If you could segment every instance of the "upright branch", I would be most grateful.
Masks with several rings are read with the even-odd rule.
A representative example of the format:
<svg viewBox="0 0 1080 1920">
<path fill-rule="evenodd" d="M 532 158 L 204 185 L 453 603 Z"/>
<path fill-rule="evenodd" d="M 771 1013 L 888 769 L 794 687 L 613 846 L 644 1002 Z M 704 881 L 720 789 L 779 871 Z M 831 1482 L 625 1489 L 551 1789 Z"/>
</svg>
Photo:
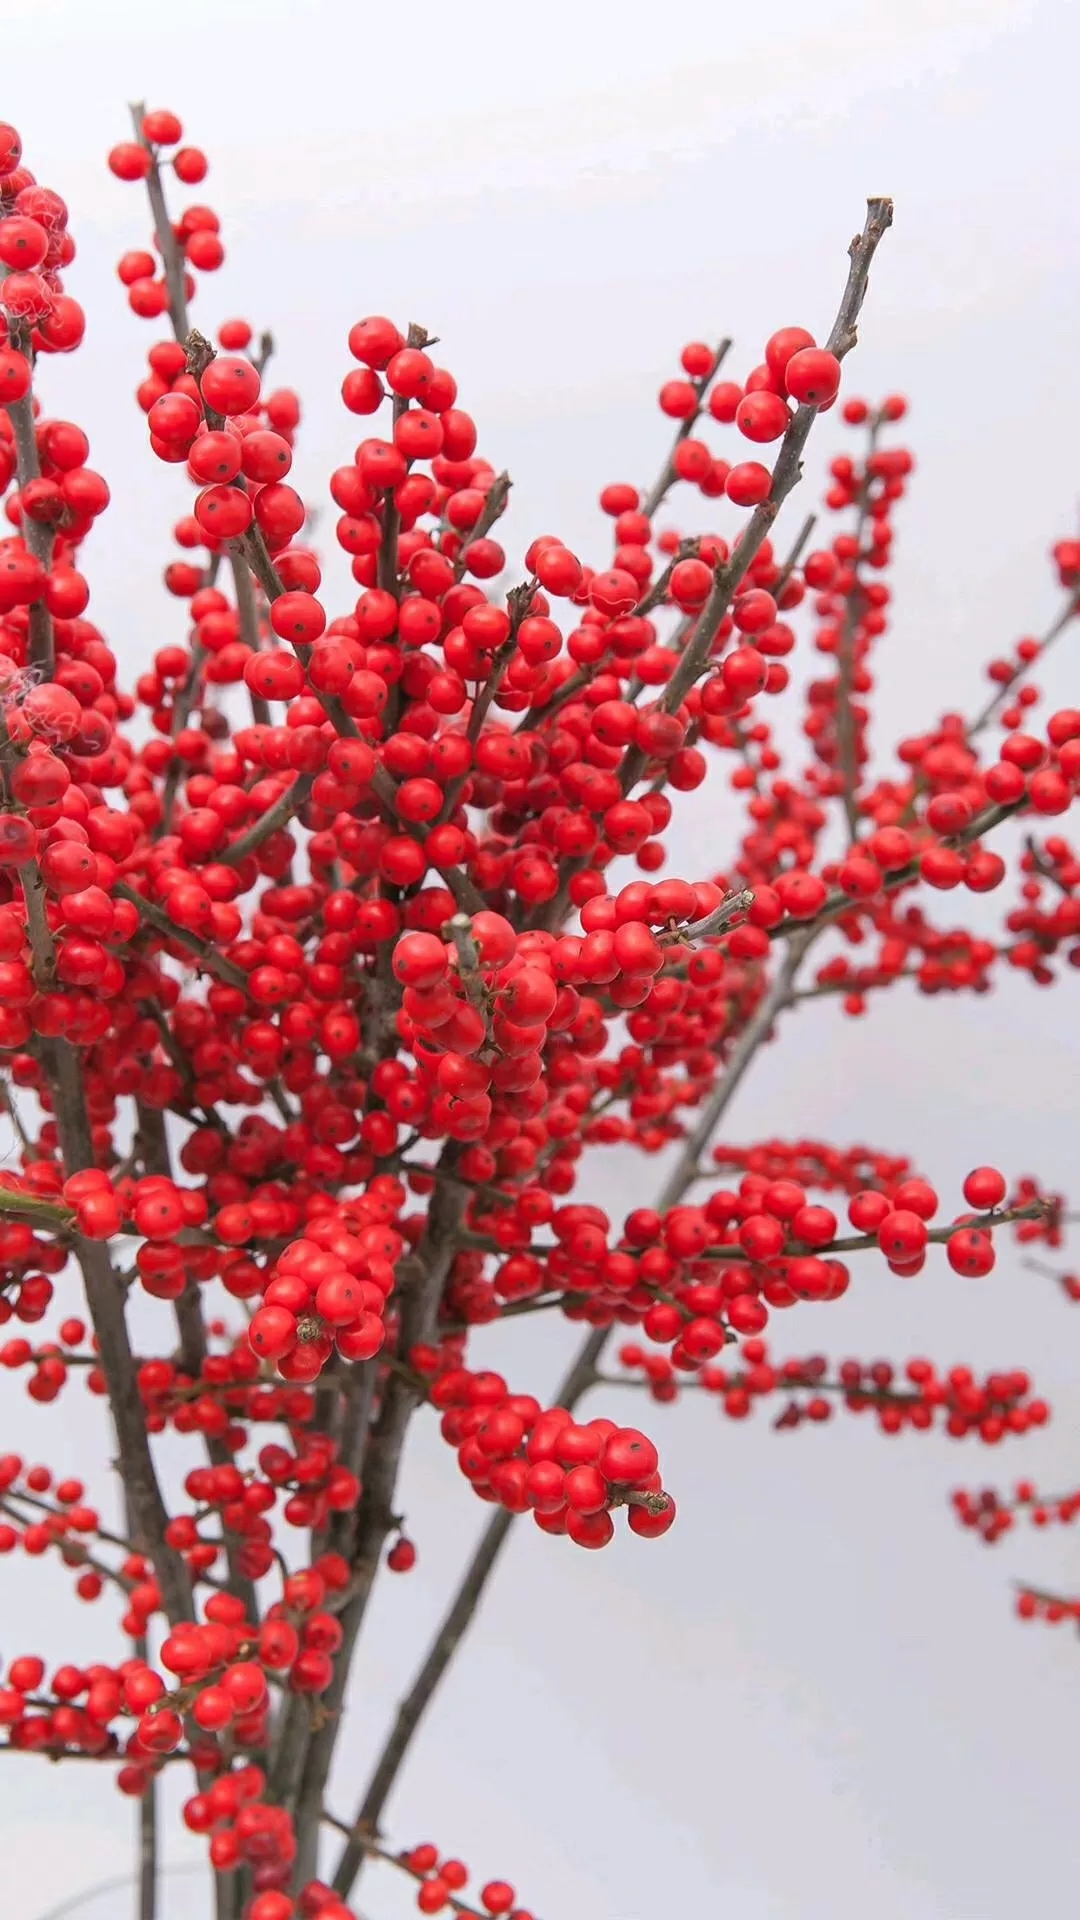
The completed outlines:
<svg viewBox="0 0 1080 1920">
<path fill-rule="evenodd" d="M 836 643 L 837 677 L 837 701 L 836 724 L 837 754 L 849 843 L 854 844 L 859 834 L 859 731 L 854 705 L 854 686 L 856 663 L 856 635 L 867 605 L 860 572 L 866 558 L 864 551 L 873 480 L 873 459 L 881 423 L 880 415 L 870 419 L 865 460 L 858 486 L 856 523 L 853 537 L 855 548 L 849 570 L 851 575 Z"/>
<path fill-rule="evenodd" d="M 162 262 L 168 298 L 168 313 L 175 339 L 181 343 L 186 341 L 190 328 L 184 260 L 169 217 L 161 173 L 160 146 L 146 134 L 147 115 L 145 101 L 130 105 L 130 113 L 135 140 L 144 149 L 150 161 L 145 173 L 146 188 L 153 222 L 155 242 Z"/>
<path fill-rule="evenodd" d="M 789 493 L 801 478 L 803 453 L 818 411 L 816 404 L 799 404 L 783 439 L 773 472 L 768 497 L 757 506 L 737 542 L 730 561 L 718 567 L 714 587 L 699 617 L 695 631 L 667 687 L 662 701 L 667 712 L 674 713 L 706 665 L 713 642 L 721 622 Z M 857 323 L 867 289 L 870 268 L 879 243 L 892 223 L 893 203 L 888 198 L 869 199 L 863 231 L 853 239 L 849 251 L 849 273 L 837 315 L 827 340 L 826 350 L 841 362 L 857 343 Z"/>
<path fill-rule="evenodd" d="M 509 554 L 496 536 L 510 493 L 426 330 L 372 314 L 351 326 L 329 540 L 348 558 L 345 598 L 314 545 L 325 524 L 294 482 L 299 396 L 264 383 L 269 341 L 235 318 L 210 338 L 190 322 L 202 275 L 224 265 L 220 218 L 203 196 L 170 215 L 165 182 L 199 186 L 209 166 L 171 111 L 138 107 L 109 167 L 147 190 L 155 251 L 126 251 L 118 273 L 132 311 L 158 327 L 138 389 L 149 448 L 192 493 L 164 579 L 183 639 L 162 628 L 127 693 L 114 650 L 94 624 L 81 547 L 110 495 L 74 422 L 35 416 L 36 356 L 78 345 L 84 316 L 62 283 L 75 256 L 65 203 L 22 168 L 17 134 L 0 128 L 0 484 L 12 533 L 0 557 L 0 1088 L 14 1138 L 0 1178 L 0 1367 L 45 1406 L 79 1383 L 108 1406 L 127 1521 L 111 1525 L 87 1481 L 0 1454 L 0 1558 L 19 1545 L 71 1574 L 80 1600 L 116 1605 L 124 1647 L 113 1663 L 14 1654 L 0 1686 L 0 1751 L 108 1764 L 139 1805 L 138 1920 L 155 1920 L 166 1767 L 184 1782 L 184 1827 L 205 1839 L 218 1920 L 341 1920 L 362 1861 L 405 1874 L 424 1913 L 524 1914 L 508 1881 L 467 1894 L 468 1870 L 428 1842 L 399 1851 L 380 1832 L 391 1794 L 437 1687 L 462 1645 L 517 1518 L 530 1515 L 551 1553 L 661 1540 L 677 1518 L 651 1435 L 616 1422 L 632 1386 L 658 1405 L 710 1391 L 732 1420 L 770 1402 L 782 1430 L 868 1409 L 884 1433 L 927 1430 L 1009 1444 L 1047 1418 L 1027 1372 L 772 1358 L 769 1316 L 837 1298 L 876 1267 L 907 1276 L 930 1257 L 973 1279 L 991 1270 L 1004 1235 L 1054 1250 L 1069 1223 L 1061 1197 L 984 1165 L 942 1199 L 906 1155 L 814 1140 L 716 1138 L 761 1050 L 820 998 L 853 1017 L 898 979 L 935 995 L 1071 973 L 1080 926 L 1080 859 L 1059 827 L 1080 786 L 1080 713 L 1064 708 L 1024 733 L 1038 690 L 1026 682 L 1004 708 L 997 760 L 956 715 L 933 716 L 878 778 L 859 781 L 864 655 L 885 631 L 883 568 L 912 456 L 885 441 L 905 403 L 841 400 L 846 425 L 874 420 L 872 488 L 838 455 L 825 509 L 856 517 L 811 552 L 812 515 L 784 558 L 768 536 L 797 479 L 813 420 L 838 394 L 889 202 L 872 200 L 828 343 L 782 326 L 742 385 L 717 377 L 729 347 L 689 341 L 658 399 L 676 437 L 654 487 L 605 486 L 615 564 L 589 564 L 552 533 Z M 489 1522 L 394 1717 L 351 1825 L 328 1810 L 362 1634 L 379 1579 L 405 1577 L 424 1548 L 424 1515 L 403 1512 L 402 1465 L 414 1420 L 432 1420 Z M 519 1392 L 497 1367 L 500 1322 L 545 1313 L 580 1343 L 550 1400 Z M 596 1155 L 617 1144 L 661 1169 L 655 1204 L 592 1205 Z M 1020 903 L 975 929 L 955 906 L 1007 879 L 1008 820 L 1054 817 L 1015 860 Z M 653 527 L 662 503 L 686 486 L 740 514 L 736 536 Z M 671 870 L 669 828 L 698 788 L 694 857 L 688 877 Z M 837 678 L 790 674 L 805 615 Z M 805 707 L 790 730 L 772 726 L 770 701 L 805 683 Z M 712 436 L 729 429 L 776 460 L 721 459 Z M 317 1876 L 324 1828 L 344 1841 L 332 1891 Z M 842 859 L 826 843 L 838 796 L 853 830 Z M 1058 543 L 1058 574 L 1075 596 L 1080 543 Z M 60 1275 L 81 1268 L 85 1313 Z"/>
</svg>

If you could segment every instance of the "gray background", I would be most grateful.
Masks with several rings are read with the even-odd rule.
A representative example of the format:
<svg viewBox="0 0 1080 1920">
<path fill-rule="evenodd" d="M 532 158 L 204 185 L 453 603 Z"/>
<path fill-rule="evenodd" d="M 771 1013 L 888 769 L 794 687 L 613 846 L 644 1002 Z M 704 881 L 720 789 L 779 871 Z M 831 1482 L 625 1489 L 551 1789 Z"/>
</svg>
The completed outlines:
<svg viewBox="0 0 1080 1920">
<path fill-rule="evenodd" d="M 279 378 L 297 381 L 307 409 L 296 471 L 312 496 L 362 432 L 337 403 L 347 325 L 369 310 L 426 322 L 481 424 L 481 449 L 515 476 L 510 552 L 544 529 L 601 555 L 597 490 L 610 477 L 650 478 L 667 438 L 652 398 L 686 338 L 737 333 L 734 372 L 746 371 L 777 324 L 828 325 L 866 193 L 897 197 L 846 391 L 907 391 L 919 474 L 898 519 L 897 619 L 880 657 L 878 754 L 898 731 L 981 697 L 980 662 L 1054 611 L 1047 544 L 1077 527 L 1076 11 L 1009 0 L 831 0 L 742 8 L 676 1 L 381 9 L 234 0 L 143 9 L 130 0 L 7 0 L 3 42 L 7 100 L 37 174 L 68 197 L 80 255 L 69 282 L 91 313 L 88 346 L 45 370 L 46 402 L 84 421 L 116 502 L 86 551 L 95 613 L 132 675 L 181 622 L 157 586 L 184 483 L 150 460 L 130 392 L 154 330 L 128 315 L 111 263 L 147 235 L 141 191 L 110 179 L 103 153 L 127 132 L 127 98 L 174 106 L 213 162 L 204 197 L 221 209 L 229 258 L 194 309 L 204 328 L 235 310 L 276 328 Z M 1076 1635 L 1013 1624 L 1008 1579 L 1080 1584 L 1075 1538 L 1029 1536 L 988 1555 L 958 1532 L 946 1504 L 950 1487 L 1029 1474 L 1062 1491 L 1075 1473 L 1077 1318 L 1010 1254 L 984 1282 L 959 1280 L 936 1254 L 913 1282 L 866 1263 L 842 1304 L 797 1310 L 777 1327 L 776 1349 L 1029 1365 L 1056 1408 L 1049 1431 L 994 1454 L 914 1434 L 891 1444 L 852 1420 L 794 1436 L 726 1424 L 697 1402 L 649 1414 L 682 1519 L 662 1544 L 627 1540 L 593 1558 L 524 1530 L 391 1810 L 395 1841 L 432 1838 L 488 1874 L 505 1873 L 546 1920 L 644 1920 L 693 1907 L 746 1920 L 989 1920 L 1074 1908 L 1080 1896 L 1075 1793 Z M 910 1001 L 902 988 L 859 1025 L 828 1002 L 805 1009 L 760 1063 L 730 1119 L 732 1137 L 816 1134 L 911 1152 L 951 1205 L 967 1167 L 987 1158 L 1077 1190 L 1075 981 L 1049 997 L 1013 979 L 989 1001 Z M 482 1517 L 431 1433 L 409 1455 L 405 1503 L 422 1553 L 414 1576 L 385 1584 L 371 1622 L 333 1802 L 348 1811 L 385 1718 Z M 5 1916 L 22 1920 L 126 1865 L 131 1813 L 103 1772 L 7 1760 L 0 1806 Z M 2 1655 L 38 1648 L 61 1657 L 111 1651 L 107 1610 L 76 1609 L 59 1568 L 21 1559 L 2 1568 Z M 7 1381 L 4 1442 L 71 1472 L 103 1445 L 79 1389 L 43 1412 Z M 669 871 L 696 875 L 726 857 L 732 819 L 720 783 L 683 801 Z M 541 1389 L 557 1375 L 567 1336 L 542 1320 L 515 1337 L 514 1380 Z M 596 1178 L 616 1206 L 643 1193 L 640 1171 L 609 1155 Z M 839 429 L 824 422 L 788 525 L 803 512 Z M 1077 699 L 1075 657 L 1066 641 L 1042 682 L 1056 699 Z M 378 1917 L 410 1911 L 407 1894 L 384 1872 L 362 1903 Z M 170 1887 L 169 1920 L 203 1912 L 190 1877 Z M 195 1858 L 200 1847 L 169 1826 L 169 1858 Z M 127 1910 L 115 1894 L 85 1905 L 91 1920 Z"/>
</svg>

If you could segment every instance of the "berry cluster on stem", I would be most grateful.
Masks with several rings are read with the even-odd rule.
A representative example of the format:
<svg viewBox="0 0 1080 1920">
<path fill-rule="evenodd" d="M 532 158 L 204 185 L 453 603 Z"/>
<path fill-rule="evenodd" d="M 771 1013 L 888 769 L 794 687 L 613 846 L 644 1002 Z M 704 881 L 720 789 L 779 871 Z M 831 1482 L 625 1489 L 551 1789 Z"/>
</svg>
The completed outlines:
<svg viewBox="0 0 1080 1920">
<path fill-rule="evenodd" d="M 652 1436 L 613 1417 L 626 1386 L 664 1404 L 701 1389 L 735 1420 L 767 1400 L 781 1429 L 869 1410 L 884 1434 L 934 1427 L 994 1445 L 1040 1428 L 1049 1414 L 1026 1370 L 773 1357 L 771 1319 L 843 1296 L 866 1254 L 880 1285 L 912 1279 L 939 1245 L 953 1274 L 977 1280 L 994 1266 L 1001 1234 L 1057 1248 L 1065 1222 L 1061 1196 L 979 1165 L 945 1203 L 908 1157 L 810 1140 L 717 1143 L 734 1094 L 793 1009 L 834 993 L 855 1019 L 886 989 L 985 994 L 1010 970 L 1046 987 L 1080 963 L 1080 852 L 1042 817 L 1066 814 L 1080 789 L 1080 710 L 1037 715 L 1034 669 L 1080 605 L 1080 540 L 1053 548 L 1065 604 L 1049 632 L 990 663 L 991 697 L 976 715 L 940 714 L 877 771 L 870 736 L 875 651 L 889 629 L 894 523 L 915 463 L 897 436 L 907 402 L 839 396 L 890 201 L 870 200 L 826 339 L 782 325 L 741 379 L 729 378 L 732 343 L 689 342 L 658 397 L 675 437 L 653 486 L 605 485 L 612 548 L 591 565 L 554 533 L 503 545 L 511 494 L 425 327 L 367 315 L 349 329 L 333 534 L 323 554 L 294 467 L 301 401 L 266 378 L 274 341 L 238 317 L 200 333 L 190 308 L 226 252 L 212 205 L 169 206 L 209 171 L 172 111 L 138 107 L 109 168 L 147 192 L 150 235 L 117 264 L 129 307 L 155 334 L 136 391 L 150 458 L 176 468 L 179 506 L 163 582 L 175 628 L 127 689 L 91 609 L 87 548 L 111 498 L 79 425 L 41 410 L 42 367 L 82 343 L 84 312 L 64 284 L 76 254 L 66 202 L 25 166 L 17 131 L 0 127 L 0 491 L 10 532 L 0 543 L 0 1097 L 17 1149 L 0 1187 L 0 1362 L 43 1405 L 81 1383 L 108 1411 L 122 1501 L 13 1452 L 0 1459 L 0 1555 L 58 1558 L 85 1602 L 113 1602 L 130 1651 L 122 1660 L 9 1658 L 0 1683 L 0 1751 L 108 1763 L 141 1810 L 140 1920 L 156 1917 L 157 1783 L 166 1766 L 186 1771 L 185 1826 L 206 1839 L 218 1920 L 340 1920 L 367 1859 L 412 1876 L 419 1911 L 530 1920 L 502 1879 L 466 1899 L 468 1868 L 427 1843 L 399 1853 L 385 1843 L 382 1814 L 428 1703 L 468 1626 L 516 1517 L 584 1550 L 664 1536 L 677 1516 Z M 416 1564 L 423 1524 L 398 1510 L 401 1455 L 415 1417 L 433 1418 L 490 1521 L 348 1822 L 330 1812 L 331 1774 L 357 1643 L 376 1579 Z M 485 1328 L 544 1310 L 583 1328 L 565 1378 L 546 1400 L 520 1391 L 490 1361 Z M 835 407 L 856 438 L 831 464 L 825 538 L 810 517 L 785 549 L 773 539 L 820 415 Z M 664 1162 L 657 1200 L 615 1217 L 588 1198 L 589 1151 L 614 1144 Z M 693 876 L 666 871 L 678 805 L 708 782 L 731 796 Z M 181 1492 L 166 1498 L 155 1442 L 166 1432 L 191 1444 Z M 801 748 L 785 756 L 768 713 L 783 695 L 801 716 Z M 986 1495 L 959 1514 L 990 1539 L 1011 1515 Z M 666 520 L 692 491 L 716 525 L 691 534 Z M 329 1881 L 320 1877 L 324 1833 L 343 1841 Z M 599 1384 L 609 1411 L 585 1417 L 580 1402 Z M 1000 917 L 980 900 L 1016 878 Z"/>
</svg>

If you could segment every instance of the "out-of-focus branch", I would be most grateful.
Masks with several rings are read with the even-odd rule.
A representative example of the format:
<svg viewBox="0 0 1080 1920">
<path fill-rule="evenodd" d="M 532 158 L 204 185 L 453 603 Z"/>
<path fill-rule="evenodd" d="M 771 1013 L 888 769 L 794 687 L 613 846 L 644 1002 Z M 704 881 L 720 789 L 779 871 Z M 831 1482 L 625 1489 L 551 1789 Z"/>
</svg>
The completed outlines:
<svg viewBox="0 0 1080 1920">
<path fill-rule="evenodd" d="M 260 637 L 258 608 L 251 571 L 243 556 L 233 548 L 229 548 L 229 557 L 240 624 L 241 641 L 255 653 L 259 651 Z M 250 701 L 253 719 L 256 724 L 270 725 L 270 713 L 268 704 L 264 698 L 250 690 Z"/>
<path fill-rule="evenodd" d="M 817 523 L 817 514 L 810 513 L 804 520 L 781 567 L 779 577 L 770 590 L 778 601 L 788 584 Z"/>
<path fill-rule="evenodd" d="M 34 418 L 32 393 L 27 393 L 20 401 L 6 403 L 15 441 L 17 481 L 20 490 L 41 476 L 41 471 Z M 29 611 L 28 664 L 46 678 L 51 678 L 55 667 L 54 635 L 52 617 L 43 599 L 31 604 Z M 52 525 L 23 514 L 19 530 L 28 549 L 47 571 L 51 564 L 55 537 Z M 21 328 L 12 327 L 12 343 L 32 359 L 30 342 Z M 0 267 L 0 279 L 6 277 L 8 269 Z"/>
<path fill-rule="evenodd" d="M 487 536 L 505 509 L 512 484 L 509 474 L 505 471 L 495 478 L 487 493 L 482 511 L 475 525 L 463 539 L 462 547 L 454 563 L 455 579 L 461 579 L 466 569 L 469 544 Z"/>
<path fill-rule="evenodd" d="M 1031 660 L 1020 663 L 1008 682 L 996 688 L 968 729 L 968 739 L 976 736 L 992 723 L 1001 707 L 1012 698 L 1018 685 L 1043 658 L 1045 654 L 1066 629 L 1080 610 L 1080 585 L 1070 595 L 1064 606 L 1039 641 L 1038 650 Z"/>
<path fill-rule="evenodd" d="M 849 843 L 853 845 L 858 835 L 859 816 L 858 799 L 859 770 L 857 725 L 852 702 L 855 665 L 855 632 L 867 605 L 858 570 L 863 558 L 863 543 L 868 515 L 871 481 L 870 462 L 876 447 L 882 417 L 876 413 L 871 419 L 862 481 L 858 492 L 855 537 L 857 549 L 852 565 L 854 577 L 851 589 L 846 598 L 837 645 L 837 694 L 836 727 L 837 760 L 842 782 L 842 798 L 848 829 Z"/>
</svg>

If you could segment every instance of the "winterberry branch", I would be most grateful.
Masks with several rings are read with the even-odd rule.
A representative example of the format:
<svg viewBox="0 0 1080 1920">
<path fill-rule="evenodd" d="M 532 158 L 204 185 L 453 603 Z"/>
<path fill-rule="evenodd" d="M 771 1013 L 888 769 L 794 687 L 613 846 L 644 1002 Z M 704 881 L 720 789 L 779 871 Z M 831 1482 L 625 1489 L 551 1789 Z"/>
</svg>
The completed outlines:
<svg viewBox="0 0 1080 1920">
<path fill-rule="evenodd" d="M 161 257 L 168 296 L 168 309 L 174 337 L 182 343 L 187 337 L 189 325 L 184 259 L 168 214 L 156 146 L 144 136 L 146 109 L 144 101 L 131 104 L 130 111 L 135 139 L 149 155 L 150 163 L 145 179 L 158 249 Z"/>
<path fill-rule="evenodd" d="M 776 600 L 780 602 L 784 592 L 792 577 L 817 523 L 817 515 L 811 512 L 805 518 L 782 564 L 779 576 L 771 590 Z"/>
<path fill-rule="evenodd" d="M 846 597 L 837 640 L 837 693 L 836 732 L 838 764 L 842 780 L 842 800 L 847 823 L 849 844 L 854 844 L 858 836 L 859 822 L 858 788 L 859 784 L 858 731 L 852 702 L 855 665 L 855 633 L 865 610 L 865 598 L 859 576 L 872 483 L 871 464 L 881 424 L 881 415 L 873 415 L 870 422 L 862 477 L 857 496 L 857 511 L 854 537 L 857 549 L 851 565 L 854 578 Z"/>
<path fill-rule="evenodd" d="M 412 1381 L 395 1373 L 390 1376 L 368 1445 L 352 1560 L 355 1591 L 341 1618 L 344 1640 L 336 1659 L 334 1677 L 322 1700 L 326 1716 L 309 1740 L 297 1787 L 295 1816 L 301 1863 L 314 1870 L 319 1822 L 334 1749 L 340 1729 L 340 1710 L 352 1654 L 371 1594 L 383 1545 L 394 1523 L 394 1495 L 407 1427 L 422 1393 Z M 397 1352 L 400 1358 L 430 1338 L 455 1249 L 455 1237 L 465 1209 L 465 1192 L 441 1189 L 434 1195 L 425 1232 L 415 1252 L 410 1282 L 405 1291 Z M 446 1147 L 443 1154 L 444 1170 L 452 1170 L 457 1153 Z"/>
<path fill-rule="evenodd" d="M 846 913 L 872 908 L 874 899 L 858 901 L 840 888 L 830 894 L 821 908 L 809 919 L 799 922 L 789 917 L 768 930 L 770 939 L 793 937 L 799 931 L 816 933 Z M 942 838 L 942 845 L 958 849 L 978 840 L 1023 809 L 1027 803 L 1026 797 L 1014 802 L 990 804 L 961 831 Z M 882 874 L 881 892 L 890 894 L 922 878 L 920 858 L 916 857 L 901 868 Z"/>
<path fill-rule="evenodd" d="M 1039 641 L 1037 649 L 1029 660 L 1022 661 L 1007 682 L 997 687 L 968 728 L 968 739 L 974 738 L 993 722 L 1002 706 L 1013 697 L 1016 687 L 1042 659 L 1080 611 L 1080 585 L 1069 596 L 1061 610 Z"/>
<path fill-rule="evenodd" d="M 339 1827 L 348 1839 L 334 1869 L 333 1888 L 343 1899 L 349 1896 L 362 1868 L 365 1852 L 371 1851 L 365 1837 L 377 1834 L 381 1817 L 426 1709 L 476 1615 L 488 1583 L 518 1516 L 503 1507 L 489 1520 L 432 1643 L 408 1691 L 400 1703 L 390 1733 L 379 1756 L 351 1827 Z M 608 1337 L 608 1329 L 594 1329 L 586 1338 L 551 1403 L 572 1412 L 596 1380 L 596 1365 Z"/>
<path fill-rule="evenodd" d="M 391 488 L 383 494 L 382 521 L 382 533 L 378 558 L 378 582 L 380 587 L 393 595 L 395 599 L 400 597 L 401 587 L 398 570 L 398 537 L 400 529 L 400 516 Z M 430 343 L 427 329 L 416 323 L 410 323 L 407 332 L 407 347 L 414 350 L 421 350 Z M 407 399 L 395 394 L 392 406 L 392 416 L 395 426 L 408 409 L 409 403 Z"/>
<path fill-rule="evenodd" d="M 164 909 L 148 899 L 125 881 L 117 881 L 114 887 L 115 893 L 135 906 L 144 920 L 162 933 L 172 942 L 187 949 L 196 956 L 204 969 L 213 973 L 228 984 L 242 988 L 246 987 L 246 975 L 206 941 L 189 929 L 177 925 Z"/>
<path fill-rule="evenodd" d="M 234 589 L 240 624 L 240 639 L 254 654 L 260 650 L 260 627 L 258 609 L 251 570 L 244 558 L 235 548 L 230 547 L 228 556 L 234 583 Z M 259 695 L 249 690 L 253 720 L 257 724 L 270 725 L 269 704 Z"/>
<path fill-rule="evenodd" d="M 672 447 L 656 481 L 642 501 L 640 511 L 651 521 L 678 477 L 675 462 L 677 449 L 690 435 L 700 419 L 706 403 L 708 392 L 732 344 L 730 337 L 720 341 L 708 371 L 691 381 L 697 396 L 696 407 L 680 422 Z"/>
<path fill-rule="evenodd" d="M 42 477 L 31 391 L 20 400 L 7 402 L 6 409 L 12 427 L 16 451 L 16 473 L 20 490 Z M 30 603 L 27 664 L 45 678 L 51 679 L 55 669 L 55 648 L 52 616 L 43 598 Z M 20 530 L 30 552 L 47 571 L 51 566 L 55 537 L 53 524 L 23 513 Z M 15 328 L 13 343 L 30 356 L 30 342 Z M 7 269 L 0 265 L 0 280 L 6 277 Z"/>
<path fill-rule="evenodd" d="M 801 476 L 801 458 L 819 408 L 805 403 L 800 405 L 783 437 L 768 498 L 754 510 L 728 562 L 718 567 L 713 589 L 700 614 L 693 635 L 660 701 L 665 712 L 676 713 L 689 689 L 705 670 L 714 638 L 734 596 L 774 522 L 783 502 Z M 867 287 L 870 266 L 879 243 L 892 223 L 893 207 L 890 199 L 870 199 L 863 231 L 851 242 L 849 273 L 841 303 L 826 344 L 828 351 L 841 361 L 857 342 L 856 325 Z M 645 760 L 637 750 L 624 774 L 624 792 L 635 784 Z"/>
<path fill-rule="evenodd" d="M 462 535 L 462 547 L 454 563 L 454 575 L 456 580 L 462 579 L 468 564 L 468 547 L 479 539 L 485 538 L 505 510 L 512 486 L 510 475 L 504 471 L 493 480 L 485 496 L 484 505 L 478 520 L 467 536 Z"/>
<path fill-rule="evenodd" d="M 312 775 L 296 774 L 275 803 L 253 825 L 221 851 L 221 859 L 225 864 L 236 865 L 253 853 L 270 837 L 287 826 L 308 799 L 313 782 Z"/>
</svg>

